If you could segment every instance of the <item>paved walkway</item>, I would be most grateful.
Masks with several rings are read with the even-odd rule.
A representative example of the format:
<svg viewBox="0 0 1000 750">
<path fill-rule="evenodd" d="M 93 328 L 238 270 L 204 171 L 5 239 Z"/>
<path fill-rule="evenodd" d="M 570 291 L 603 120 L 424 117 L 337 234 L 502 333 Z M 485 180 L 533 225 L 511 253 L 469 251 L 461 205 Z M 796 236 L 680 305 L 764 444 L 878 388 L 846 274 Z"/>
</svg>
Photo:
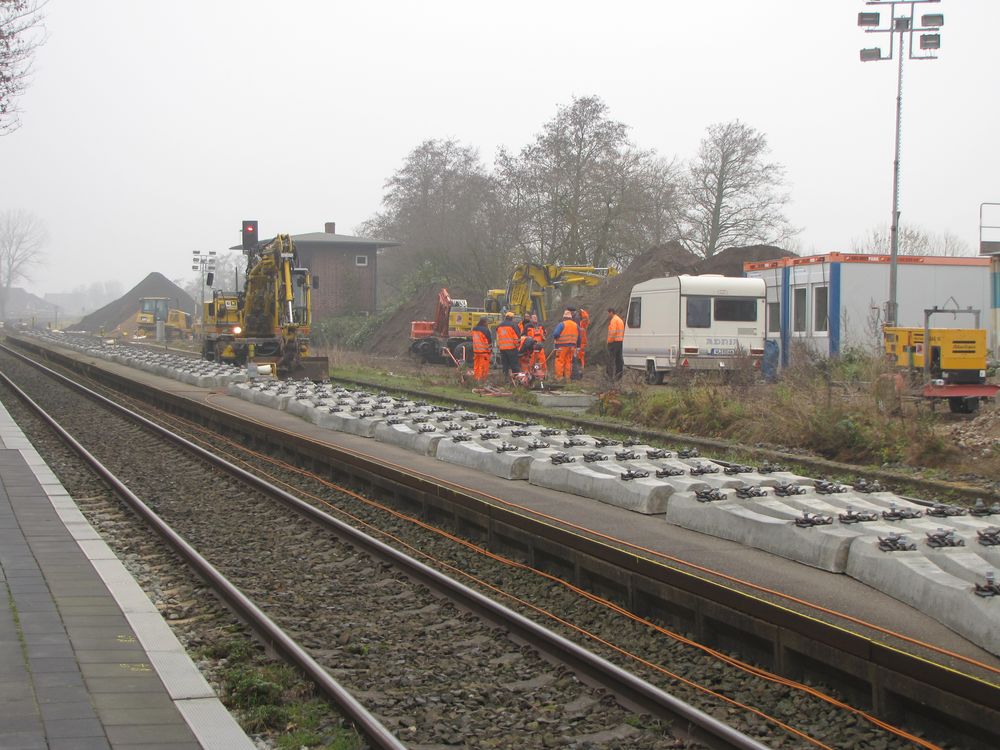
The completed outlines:
<svg viewBox="0 0 1000 750">
<path fill-rule="evenodd" d="M 9 750 L 44 748 L 51 750 L 193 750 L 197 748 L 254 748 L 214 694 L 147 597 L 88 522 L 0 404 L 0 600 L 0 749 Z"/>
</svg>

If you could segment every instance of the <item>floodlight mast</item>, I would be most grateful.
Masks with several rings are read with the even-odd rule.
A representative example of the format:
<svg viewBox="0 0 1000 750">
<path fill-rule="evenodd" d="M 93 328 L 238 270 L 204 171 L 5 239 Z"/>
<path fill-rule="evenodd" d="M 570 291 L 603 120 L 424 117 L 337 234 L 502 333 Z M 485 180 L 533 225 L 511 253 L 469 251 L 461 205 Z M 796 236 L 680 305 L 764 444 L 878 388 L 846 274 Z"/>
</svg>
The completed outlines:
<svg viewBox="0 0 1000 750">
<path fill-rule="evenodd" d="M 937 59 L 935 54 L 914 54 L 913 32 L 935 32 L 930 34 L 920 34 L 920 50 L 936 50 L 940 48 L 940 34 L 937 33 L 944 22 L 943 14 L 923 14 L 920 27 L 915 25 L 916 5 L 941 2 L 938 0 L 865 0 L 866 6 L 889 7 L 891 11 L 888 27 L 881 28 L 881 14 L 877 12 L 862 12 L 858 14 L 858 26 L 863 27 L 866 33 L 886 33 L 890 35 L 890 48 L 888 56 L 883 56 L 880 48 L 862 49 L 860 55 L 861 62 L 889 60 L 898 55 L 894 161 L 893 166 L 893 194 L 890 230 L 890 261 L 889 300 L 886 307 L 886 323 L 891 326 L 898 324 L 897 280 L 899 241 L 899 185 L 900 165 L 903 63 L 905 56 L 912 60 Z M 909 6 L 909 16 L 897 14 L 897 6 Z M 897 47 L 894 39 L 898 32 L 899 38 Z M 904 34 L 908 43 L 904 50 Z"/>
<path fill-rule="evenodd" d="M 208 251 L 204 253 L 195 249 L 192 253 L 192 270 L 200 270 L 201 274 L 200 297 L 196 312 L 195 320 L 199 323 L 203 322 L 203 310 L 205 299 L 205 289 L 206 273 L 215 273 L 216 267 L 217 255 L 216 251 Z"/>
</svg>

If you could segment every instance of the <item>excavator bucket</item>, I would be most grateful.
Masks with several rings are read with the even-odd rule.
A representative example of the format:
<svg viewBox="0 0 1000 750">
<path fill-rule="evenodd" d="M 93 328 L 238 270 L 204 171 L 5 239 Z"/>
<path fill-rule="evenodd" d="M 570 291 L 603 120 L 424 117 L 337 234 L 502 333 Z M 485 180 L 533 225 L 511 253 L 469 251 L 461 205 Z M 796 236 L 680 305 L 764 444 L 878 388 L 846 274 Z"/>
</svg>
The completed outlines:
<svg viewBox="0 0 1000 750">
<path fill-rule="evenodd" d="M 316 382 L 326 382 L 329 378 L 329 361 L 327 357 L 321 356 L 300 356 L 297 361 L 291 365 L 287 372 L 279 373 L 279 378 L 295 380 L 308 380 Z"/>
</svg>

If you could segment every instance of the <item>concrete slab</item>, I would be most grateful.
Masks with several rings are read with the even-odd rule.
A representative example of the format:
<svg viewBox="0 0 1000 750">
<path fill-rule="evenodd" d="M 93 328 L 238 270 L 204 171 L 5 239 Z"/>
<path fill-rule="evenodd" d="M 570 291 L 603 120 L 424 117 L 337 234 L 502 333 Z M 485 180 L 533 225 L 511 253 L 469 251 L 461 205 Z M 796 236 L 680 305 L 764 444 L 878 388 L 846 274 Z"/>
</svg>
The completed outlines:
<svg viewBox="0 0 1000 750">
<path fill-rule="evenodd" d="M 877 541 L 869 538 L 857 538 L 852 548 L 846 572 L 852 577 L 865 583 L 928 614 L 969 640 L 994 653 L 1000 653 L 1000 609 L 995 601 L 976 596 L 970 583 L 944 570 L 921 551 L 903 552 L 883 552 L 878 549 Z"/>
<path fill-rule="evenodd" d="M 450 440 L 443 440 L 438 443 L 435 455 L 439 460 L 472 468 L 506 479 L 517 480 L 528 480 L 530 467 L 535 459 L 530 454 L 520 451 L 514 452 L 498 453 L 495 447 L 487 446 L 475 441 L 457 443 Z"/>
<path fill-rule="evenodd" d="M 545 460 L 536 460 L 530 466 L 528 479 L 531 484 L 567 492 L 596 500 L 611 505 L 647 515 L 659 515 L 666 512 L 669 498 L 675 489 L 668 482 L 651 478 L 624 481 L 611 469 L 598 463 L 553 464 Z M 621 465 L 613 464 L 611 466 L 621 469 Z"/>
<path fill-rule="evenodd" d="M 731 540 L 818 568 L 833 572 L 844 572 L 847 566 L 851 544 L 858 534 L 844 527 L 832 526 L 820 526 L 809 528 L 798 528 L 790 518 L 763 513 L 731 501 L 703 503 L 694 498 L 690 493 L 678 493 L 673 496 L 667 506 L 666 518 L 668 522 L 696 531 Z"/>
</svg>

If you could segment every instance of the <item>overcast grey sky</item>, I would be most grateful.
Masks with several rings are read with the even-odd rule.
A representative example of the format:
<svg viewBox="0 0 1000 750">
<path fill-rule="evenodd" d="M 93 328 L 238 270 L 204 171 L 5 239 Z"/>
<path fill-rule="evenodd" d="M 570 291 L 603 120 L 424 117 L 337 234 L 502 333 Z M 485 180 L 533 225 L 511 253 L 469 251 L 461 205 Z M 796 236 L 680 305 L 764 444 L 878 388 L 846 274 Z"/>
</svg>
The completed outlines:
<svg viewBox="0 0 1000 750">
<path fill-rule="evenodd" d="M 374 2 L 215 0 L 51 0 L 46 10 L 47 43 L 36 54 L 34 79 L 21 102 L 23 127 L 0 141 L 0 209 L 23 208 L 39 214 L 50 231 L 46 262 L 26 287 L 37 293 L 64 291 L 96 281 L 118 279 L 128 288 L 155 269 L 171 278 L 190 277 L 191 250 L 222 250 L 238 242 L 241 219 L 259 218 L 263 235 L 317 231 L 330 220 L 345 234 L 378 210 L 384 181 L 421 140 L 450 137 L 477 147 L 488 165 L 499 145 L 518 150 L 573 96 L 599 95 L 639 146 L 684 159 L 693 155 L 708 124 L 739 118 L 767 134 L 774 159 L 786 165 L 792 200 L 788 210 L 805 253 L 846 250 L 871 227 L 888 224 L 891 196 L 896 63 L 860 63 L 858 49 L 879 42 L 855 26 L 864 0 L 690 0 L 628 1 Z M 901 219 L 937 233 L 950 231 L 977 247 L 980 202 L 1000 201 L 997 76 L 1000 71 L 1000 1 L 944 0 L 917 9 L 945 14 L 940 60 L 905 63 Z"/>
</svg>

